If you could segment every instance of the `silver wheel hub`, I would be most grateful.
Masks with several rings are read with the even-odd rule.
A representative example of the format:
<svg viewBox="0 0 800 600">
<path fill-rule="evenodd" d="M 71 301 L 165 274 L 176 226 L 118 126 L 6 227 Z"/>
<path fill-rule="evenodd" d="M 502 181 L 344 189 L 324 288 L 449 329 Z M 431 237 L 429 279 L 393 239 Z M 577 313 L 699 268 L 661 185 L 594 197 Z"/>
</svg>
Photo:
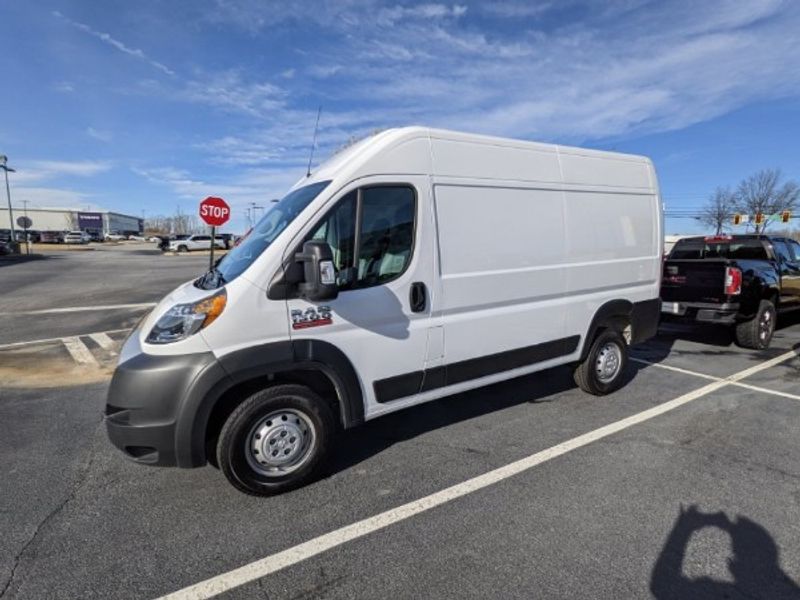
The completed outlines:
<svg viewBox="0 0 800 600">
<path fill-rule="evenodd" d="M 292 409 L 286 409 L 271 413 L 257 422 L 251 430 L 246 442 L 246 454 L 249 464 L 257 471 L 269 476 L 281 476 L 296 470 L 308 460 L 312 453 L 316 439 L 313 423 L 303 412 Z"/>
<path fill-rule="evenodd" d="M 773 325 L 772 310 L 767 310 L 763 312 L 759 322 L 759 337 L 762 342 L 766 341 L 771 333 Z"/>
<path fill-rule="evenodd" d="M 595 365 L 595 371 L 600 382 L 607 383 L 613 380 L 619 372 L 622 362 L 622 353 L 620 348 L 617 344 L 609 342 L 604 345 L 598 353 Z"/>
</svg>

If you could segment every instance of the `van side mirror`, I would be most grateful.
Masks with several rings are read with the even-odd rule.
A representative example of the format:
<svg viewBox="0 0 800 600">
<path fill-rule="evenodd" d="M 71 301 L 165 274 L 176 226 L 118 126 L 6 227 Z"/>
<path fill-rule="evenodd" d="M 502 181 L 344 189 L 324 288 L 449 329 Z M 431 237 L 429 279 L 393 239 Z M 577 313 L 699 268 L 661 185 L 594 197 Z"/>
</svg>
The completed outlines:
<svg viewBox="0 0 800 600">
<path fill-rule="evenodd" d="M 313 301 L 323 301 L 335 299 L 338 295 L 338 287 L 336 281 L 336 272 L 333 261 L 333 253 L 328 243 L 320 240 L 309 240 L 304 243 L 302 253 L 295 254 L 295 261 L 303 264 L 304 282 L 297 284 L 300 297 Z"/>
</svg>

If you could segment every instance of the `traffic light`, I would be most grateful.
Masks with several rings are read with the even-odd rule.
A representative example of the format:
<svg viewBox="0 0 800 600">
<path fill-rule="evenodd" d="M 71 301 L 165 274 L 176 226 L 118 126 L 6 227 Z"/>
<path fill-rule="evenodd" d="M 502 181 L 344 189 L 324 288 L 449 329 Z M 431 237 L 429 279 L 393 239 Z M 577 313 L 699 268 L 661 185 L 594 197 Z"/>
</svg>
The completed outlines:
<svg viewBox="0 0 800 600">
<path fill-rule="evenodd" d="M 784 223 L 788 223 L 791 217 L 791 212 L 788 210 L 784 210 L 781 214 L 781 221 Z"/>
<path fill-rule="evenodd" d="M 736 225 L 741 225 L 742 221 L 742 215 L 740 214 L 734 214 L 733 219 L 733 224 Z"/>
<path fill-rule="evenodd" d="M 760 225 L 764 223 L 764 217 L 763 213 L 759 212 L 757 212 L 755 216 L 755 223 L 756 225 Z"/>
</svg>

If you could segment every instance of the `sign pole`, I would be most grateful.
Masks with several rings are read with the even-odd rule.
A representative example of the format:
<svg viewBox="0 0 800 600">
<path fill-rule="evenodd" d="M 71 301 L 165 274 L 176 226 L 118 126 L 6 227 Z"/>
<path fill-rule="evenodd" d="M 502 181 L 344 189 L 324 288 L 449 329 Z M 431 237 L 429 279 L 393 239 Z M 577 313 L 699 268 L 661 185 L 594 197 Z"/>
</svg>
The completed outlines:
<svg viewBox="0 0 800 600">
<path fill-rule="evenodd" d="M 209 270 L 212 270 L 214 267 L 214 261 L 215 239 L 215 233 L 216 227 L 212 225 L 211 230 L 211 238 L 210 259 L 210 263 Z"/>
<path fill-rule="evenodd" d="M 230 207 L 222 198 L 216 197 L 208 197 L 200 202 L 199 211 L 199 216 L 205 223 L 211 227 L 210 252 L 210 263 L 209 270 L 213 270 L 214 266 L 214 253 L 216 245 L 216 227 L 224 225 L 230 219 Z"/>
</svg>

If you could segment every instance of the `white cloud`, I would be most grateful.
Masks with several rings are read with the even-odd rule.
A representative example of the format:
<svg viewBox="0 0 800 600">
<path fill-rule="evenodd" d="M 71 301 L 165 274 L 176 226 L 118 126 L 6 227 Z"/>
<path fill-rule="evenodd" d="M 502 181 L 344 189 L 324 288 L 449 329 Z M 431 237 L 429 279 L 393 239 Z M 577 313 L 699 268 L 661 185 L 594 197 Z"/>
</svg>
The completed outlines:
<svg viewBox="0 0 800 600">
<path fill-rule="evenodd" d="M 91 177 L 107 171 L 112 168 L 112 164 L 106 161 L 94 161 L 88 160 L 72 161 L 34 160 L 32 161 L 21 161 L 16 165 L 17 171 L 14 175 L 14 182 L 22 184 L 38 182 L 67 177 Z"/>
<path fill-rule="evenodd" d="M 538 17 L 550 10 L 553 5 L 552 2 L 542 2 L 504 1 L 492 0 L 494 1 L 482 3 L 480 7 L 481 12 L 493 16 L 516 19 L 517 18 L 525 18 Z"/>
<path fill-rule="evenodd" d="M 250 81 L 245 79 L 241 72 L 233 70 L 210 74 L 199 72 L 196 78 L 186 83 L 184 87 L 173 94 L 176 98 L 218 107 L 230 111 L 240 112 L 254 117 L 258 117 L 282 107 L 286 94 L 285 90 L 276 85 L 266 81 Z"/>
<path fill-rule="evenodd" d="M 175 72 L 161 62 L 154 60 L 149 57 L 140 49 L 130 47 L 106 33 L 97 31 L 85 24 L 73 20 L 67 17 L 58 11 L 52 11 L 54 16 L 61 19 L 72 26 L 100 40 L 106 44 L 128 55 L 143 61 L 167 75 L 174 76 Z"/>
<path fill-rule="evenodd" d="M 343 70 L 343 66 L 336 64 L 334 65 L 313 65 L 306 70 L 310 76 L 321 79 L 325 79 L 335 75 Z"/>
<path fill-rule="evenodd" d="M 224 198 L 232 208 L 233 226 L 242 229 L 245 211 L 252 203 L 261 206 L 268 206 L 270 199 L 282 197 L 285 193 L 298 179 L 300 175 L 296 172 L 283 170 L 257 169 L 248 169 L 235 176 L 220 182 L 202 180 L 193 176 L 183 169 L 168 167 L 158 168 L 132 168 L 133 172 L 154 184 L 166 187 L 177 197 L 185 202 L 184 208 L 188 206 L 194 208 L 201 199 L 210 195 Z"/>
<path fill-rule="evenodd" d="M 113 135 L 110 131 L 106 130 L 100 130 L 90 126 L 85 130 L 88 136 L 97 140 L 105 142 L 109 142 L 113 139 Z"/>
<path fill-rule="evenodd" d="M 74 83 L 67 81 L 61 81 L 54 84 L 53 89 L 56 91 L 64 93 L 71 93 L 75 91 Z"/>
<path fill-rule="evenodd" d="M 86 193 L 69 189 L 42 187 L 27 187 L 25 186 L 17 187 L 12 187 L 12 201 L 15 208 L 23 206 L 23 201 L 28 201 L 28 207 L 35 208 L 49 208 L 53 207 L 74 208 L 82 207 L 86 208 L 87 204 L 91 204 L 91 195 Z M 34 229 L 36 224 L 34 221 Z"/>
</svg>

